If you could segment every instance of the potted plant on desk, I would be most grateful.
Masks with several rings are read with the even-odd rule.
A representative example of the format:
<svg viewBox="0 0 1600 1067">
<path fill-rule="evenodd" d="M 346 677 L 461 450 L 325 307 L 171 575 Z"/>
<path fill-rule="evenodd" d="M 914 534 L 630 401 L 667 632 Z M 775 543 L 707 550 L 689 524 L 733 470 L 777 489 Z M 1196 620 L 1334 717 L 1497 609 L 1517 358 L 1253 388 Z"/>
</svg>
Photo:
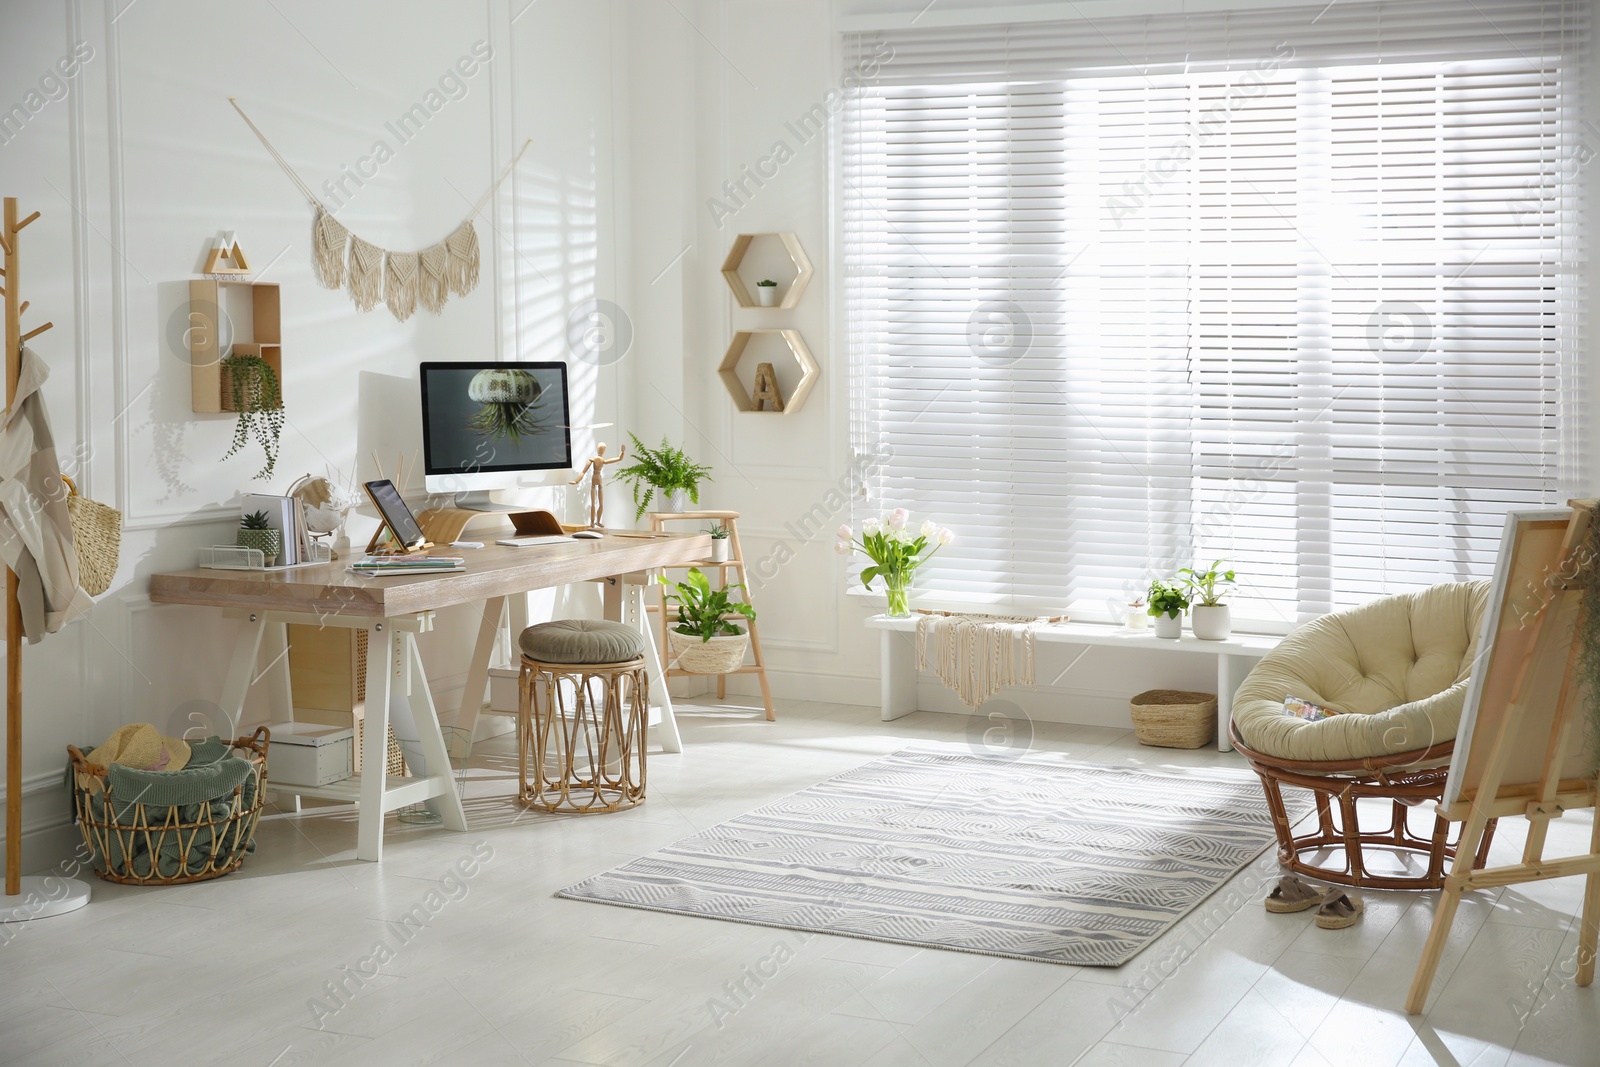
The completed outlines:
<svg viewBox="0 0 1600 1067">
<path fill-rule="evenodd" d="M 664 576 L 657 579 L 668 588 L 667 599 L 677 605 L 677 618 L 668 631 L 668 641 L 673 654 L 682 669 L 696 674 L 727 674 L 742 666 L 749 643 L 749 633 L 731 621 L 730 616 L 738 616 L 754 621 L 757 614 L 748 602 L 731 600 L 732 591 L 745 588 L 741 583 L 715 589 L 699 568 L 690 568 L 684 581 L 675 582 Z"/>
<path fill-rule="evenodd" d="M 1225 640 L 1231 632 L 1231 615 L 1229 607 L 1222 602 L 1223 591 L 1219 591 L 1218 586 L 1234 584 L 1236 572 L 1230 569 L 1224 572 L 1219 570 L 1223 562 L 1217 559 L 1205 573 L 1187 567 L 1180 571 L 1186 586 L 1194 595 L 1195 602 L 1191 614 L 1191 627 L 1195 637 L 1205 640 Z"/>
<path fill-rule="evenodd" d="M 243 516 L 236 537 L 236 545 L 243 548 L 254 549 L 262 552 L 265 566 L 273 566 L 281 549 L 281 539 L 280 532 L 270 526 L 267 512 L 263 510 L 250 513 Z"/>
<path fill-rule="evenodd" d="M 1182 635 L 1182 614 L 1190 606 L 1184 584 L 1178 581 L 1168 582 L 1157 579 L 1151 582 L 1149 589 L 1147 614 L 1155 619 L 1155 637 L 1175 640 Z"/>
<path fill-rule="evenodd" d="M 630 485 L 636 507 L 635 521 L 640 520 L 649 509 L 658 492 L 661 497 L 663 511 L 684 512 L 687 500 L 699 504 L 699 486 L 702 481 L 710 481 L 710 467 L 696 463 L 689 458 L 683 449 L 672 446 L 664 435 L 660 449 L 643 445 L 636 435 L 629 433 L 634 449 L 634 462 L 618 471 L 617 477 Z"/>
</svg>

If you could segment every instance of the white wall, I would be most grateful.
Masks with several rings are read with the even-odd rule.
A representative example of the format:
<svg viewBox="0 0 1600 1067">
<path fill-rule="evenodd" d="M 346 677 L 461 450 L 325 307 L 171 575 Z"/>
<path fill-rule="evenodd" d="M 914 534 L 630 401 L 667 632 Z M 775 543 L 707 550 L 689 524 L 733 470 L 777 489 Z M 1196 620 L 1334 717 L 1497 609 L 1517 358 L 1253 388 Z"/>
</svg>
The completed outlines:
<svg viewBox="0 0 1600 1067">
<path fill-rule="evenodd" d="M 375 476 L 373 450 L 392 474 L 397 454 L 419 448 L 416 364 L 425 358 L 568 358 L 567 317 L 594 297 L 627 303 L 628 267 L 626 5 L 592 0 L 325 3 L 219 4 L 193 0 L 11 0 L 0 45 L 0 104 L 23 103 L 56 59 L 83 42 L 92 58 L 0 146 L 0 192 L 44 213 L 24 234 L 26 321 L 56 323 L 35 345 L 52 370 L 46 396 L 62 452 L 82 451 L 81 490 L 122 510 L 125 526 L 120 574 L 89 619 L 25 651 L 25 865 L 45 864 L 67 836 L 60 780 L 65 744 L 96 742 L 121 722 L 149 721 L 181 731 L 218 693 L 233 626 L 213 611 L 150 604 L 149 574 L 192 564 L 196 547 L 231 541 L 240 489 L 283 492 L 300 473 L 331 474 L 347 485 Z M 287 427 L 276 477 L 252 483 L 260 453 L 221 460 L 231 438 L 232 416 L 192 414 L 183 333 L 186 290 L 217 230 L 234 229 L 261 279 L 282 285 Z M 383 308 L 361 315 L 343 293 L 319 289 L 311 275 L 308 205 L 227 103 L 233 95 L 316 192 L 386 139 L 395 155 L 339 208 L 343 222 L 374 243 L 404 249 L 431 244 L 453 229 L 526 138 L 534 141 L 513 179 L 478 219 L 483 281 L 475 292 L 401 325 Z M 574 359 L 574 422 L 627 422 L 627 374 Z M 436 689 L 459 687 L 472 634 L 469 613 L 457 612 L 424 644 Z M 438 109 L 405 145 L 385 125 L 418 101 Z M 428 97 L 473 47 L 492 52 L 492 62 Z M 576 503 L 565 491 L 529 489 L 525 500 L 565 508 Z M 372 520 L 361 519 L 351 536 L 364 540 Z M 582 452 L 593 443 L 586 430 L 573 443 Z"/>
</svg>

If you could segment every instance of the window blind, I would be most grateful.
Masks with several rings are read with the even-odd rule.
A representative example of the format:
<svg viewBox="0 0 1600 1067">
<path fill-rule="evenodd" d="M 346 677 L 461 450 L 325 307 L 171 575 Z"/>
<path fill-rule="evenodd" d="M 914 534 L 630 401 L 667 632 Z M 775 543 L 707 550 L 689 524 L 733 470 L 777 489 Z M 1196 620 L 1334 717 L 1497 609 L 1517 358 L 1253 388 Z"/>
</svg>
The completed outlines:
<svg viewBox="0 0 1600 1067">
<path fill-rule="evenodd" d="M 1223 557 L 1241 574 L 1234 615 L 1279 627 L 1375 596 L 1489 575 L 1506 509 L 1556 503 L 1579 486 L 1583 448 L 1578 170 L 1600 146 L 1600 133 L 1578 120 L 1579 58 L 1588 37 L 1584 5 L 1566 0 L 1409 0 L 846 35 L 846 64 L 878 57 L 877 77 L 850 96 L 842 128 L 843 289 L 854 448 L 875 462 L 855 520 L 901 505 L 958 531 L 918 582 L 953 599 L 1067 607 L 1081 617 L 1117 610 L 1156 576 Z"/>
</svg>

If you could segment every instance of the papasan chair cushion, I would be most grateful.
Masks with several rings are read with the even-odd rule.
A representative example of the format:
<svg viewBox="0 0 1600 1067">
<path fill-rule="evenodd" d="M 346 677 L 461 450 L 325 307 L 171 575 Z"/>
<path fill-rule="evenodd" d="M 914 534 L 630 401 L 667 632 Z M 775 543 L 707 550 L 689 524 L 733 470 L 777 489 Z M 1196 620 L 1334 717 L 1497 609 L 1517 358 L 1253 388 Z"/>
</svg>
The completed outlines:
<svg viewBox="0 0 1600 1067">
<path fill-rule="evenodd" d="M 1455 738 L 1489 593 L 1489 582 L 1443 584 L 1423 591 L 1384 598 L 1353 609 L 1331 614 L 1297 628 L 1252 670 L 1236 693 L 1231 715 L 1244 745 L 1269 757 L 1310 762 L 1358 759 L 1424 749 Z M 1297 697 L 1345 714 L 1310 722 L 1283 712 L 1286 697 Z"/>
</svg>

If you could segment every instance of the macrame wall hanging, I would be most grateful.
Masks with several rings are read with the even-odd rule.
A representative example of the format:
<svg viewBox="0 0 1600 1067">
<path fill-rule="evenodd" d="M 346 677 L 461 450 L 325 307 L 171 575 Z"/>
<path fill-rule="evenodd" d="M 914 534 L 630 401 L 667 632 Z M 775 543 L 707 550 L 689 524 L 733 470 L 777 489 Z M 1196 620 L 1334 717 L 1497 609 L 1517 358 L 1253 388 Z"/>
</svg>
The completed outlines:
<svg viewBox="0 0 1600 1067">
<path fill-rule="evenodd" d="M 348 231 L 331 213 L 231 97 L 233 106 L 288 177 L 296 184 L 313 209 L 312 252 L 315 276 L 325 288 L 346 290 L 356 307 L 365 313 L 382 301 L 399 321 L 406 321 L 419 306 L 437 315 L 451 295 L 464 296 L 479 284 L 480 246 L 472 220 L 509 174 L 532 141 L 526 142 L 464 219 L 445 239 L 418 252 L 397 252 L 381 248 Z"/>
<path fill-rule="evenodd" d="M 918 617 L 916 642 L 918 671 L 930 669 L 929 649 L 932 645 L 931 669 L 945 686 L 955 692 L 970 709 L 976 709 L 1005 686 L 1036 685 L 1035 667 L 1036 633 L 1039 625 L 1066 621 L 1066 617 L 1010 616 L 975 614 L 953 614 L 923 611 Z"/>
</svg>

